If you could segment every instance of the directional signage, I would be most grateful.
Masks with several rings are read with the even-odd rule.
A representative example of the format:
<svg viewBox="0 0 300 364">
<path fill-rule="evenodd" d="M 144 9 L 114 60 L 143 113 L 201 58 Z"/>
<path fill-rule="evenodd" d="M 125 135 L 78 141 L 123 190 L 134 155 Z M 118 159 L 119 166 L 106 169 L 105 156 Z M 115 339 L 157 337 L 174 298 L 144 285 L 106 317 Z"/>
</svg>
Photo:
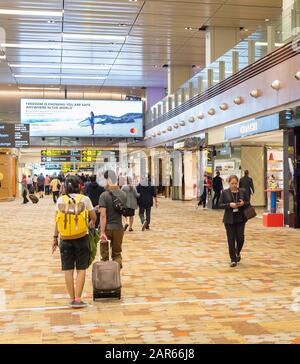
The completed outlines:
<svg viewBox="0 0 300 364">
<path fill-rule="evenodd" d="M 77 163 L 81 162 L 88 163 L 105 162 L 109 157 L 113 157 L 118 158 L 118 151 L 105 151 L 93 149 L 86 150 L 41 150 L 41 163 L 62 163 L 66 162 Z"/>
<path fill-rule="evenodd" d="M 27 124 L 0 124 L 0 147 L 13 148 L 17 148 L 28 147 L 30 143 L 29 130 L 29 125 Z"/>
</svg>

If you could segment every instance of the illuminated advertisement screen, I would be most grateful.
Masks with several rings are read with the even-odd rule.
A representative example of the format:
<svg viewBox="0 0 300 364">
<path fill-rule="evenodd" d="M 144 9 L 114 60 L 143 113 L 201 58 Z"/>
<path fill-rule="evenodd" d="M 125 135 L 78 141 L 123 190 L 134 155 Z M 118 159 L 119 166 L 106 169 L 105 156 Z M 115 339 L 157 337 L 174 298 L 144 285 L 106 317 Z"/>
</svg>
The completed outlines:
<svg viewBox="0 0 300 364">
<path fill-rule="evenodd" d="M 143 137 L 143 101 L 121 101 L 99 100 L 77 100 L 43 99 L 21 99 L 21 123 L 30 124 L 30 136 L 47 137 L 47 136 L 78 137 Z"/>
</svg>

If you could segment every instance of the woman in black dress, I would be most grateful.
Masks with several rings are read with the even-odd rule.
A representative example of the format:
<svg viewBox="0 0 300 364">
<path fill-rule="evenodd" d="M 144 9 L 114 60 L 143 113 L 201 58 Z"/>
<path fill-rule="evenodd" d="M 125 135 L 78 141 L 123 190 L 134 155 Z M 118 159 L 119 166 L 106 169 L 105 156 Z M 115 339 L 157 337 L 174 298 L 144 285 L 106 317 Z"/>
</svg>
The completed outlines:
<svg viewBox="0 0 300 364">
<path fill-rule="evenodd" d="M 220 198 L 220 202 L 219 207 L 225 209 L 223 220 L 226 229 L 229 251 L 231 262 L 230 267 L 236 267 L 238 262 L 242 259 L 240 254 L 244 244 L 244 234 L 246 219 L 243 212 L 244 208 L 249 205 L 249 197 L 245 189 L 238 188 L 238 176 L 229 176 L 229 182 L 230 188 L 223 191 Z"/>
</svg>

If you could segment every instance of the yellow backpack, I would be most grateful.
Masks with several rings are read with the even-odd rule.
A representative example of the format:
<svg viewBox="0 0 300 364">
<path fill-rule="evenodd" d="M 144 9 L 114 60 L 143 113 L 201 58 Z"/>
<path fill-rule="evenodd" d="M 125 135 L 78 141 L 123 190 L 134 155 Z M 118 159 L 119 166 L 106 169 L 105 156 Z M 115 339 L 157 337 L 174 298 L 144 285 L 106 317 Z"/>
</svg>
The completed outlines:
<svg viewBox="0 0 300 364">
<path fill-rule="evenodd" d="M 77 239 L 82 237 L 88 234 L 88 211 L 85 205 L 81 200 L 84 197 L 81 195 L 77 195 L 75 199 L 67 195 L 63 196 L 64 203 L 58 204 L 58 209 L 56 217 L 56 222 L 58 231 L 62 239 L 65 240 Z"/>
</svg>

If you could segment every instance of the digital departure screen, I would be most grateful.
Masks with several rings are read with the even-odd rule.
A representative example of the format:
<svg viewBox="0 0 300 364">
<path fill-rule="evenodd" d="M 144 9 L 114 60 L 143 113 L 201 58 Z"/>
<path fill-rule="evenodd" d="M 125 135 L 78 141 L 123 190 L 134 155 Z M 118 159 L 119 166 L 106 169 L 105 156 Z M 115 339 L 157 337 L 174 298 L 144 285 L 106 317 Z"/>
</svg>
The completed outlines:
<svg viewBox="0 0 300 364">
<path fill-rule="evenodd" d="M 3 148 L 19 148 L 28 147 L 30 144 L 30 128 L 28 124 L 0 124 L 0 147 Z"/>
</svg>

